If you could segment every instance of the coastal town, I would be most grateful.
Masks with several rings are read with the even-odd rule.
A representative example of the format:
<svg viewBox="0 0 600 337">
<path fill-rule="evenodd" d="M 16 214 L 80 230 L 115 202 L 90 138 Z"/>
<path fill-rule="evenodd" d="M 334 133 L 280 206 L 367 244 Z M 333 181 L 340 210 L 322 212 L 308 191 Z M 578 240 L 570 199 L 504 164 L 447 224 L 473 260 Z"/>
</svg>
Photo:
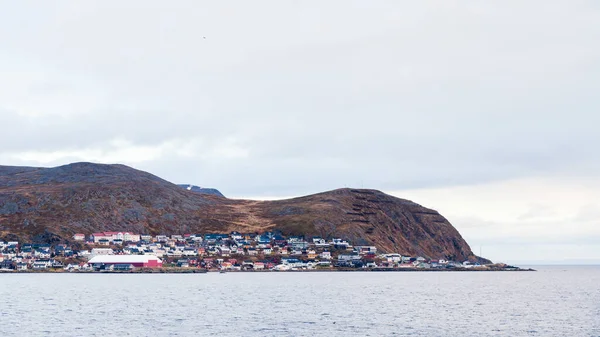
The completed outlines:
<svg viewBox="0 0 600 337">
<path fill-rule="evenodd" d="M 246 271 L 356 270 L 485 270 L 491 267 L 464 261 L 454 261 L 418 256 L 407 256 L 397 253 L 378 253 L 376 246 L 353 246 L 349 240 L 338 238 L 325 239 L 320 237 L 284 236 L 279 233 L 224 233 L 165 235 L 146 235 L 127 232 L 100 232 L 89 235 L 75 234 L 68 243 L 48 244 L 23 243 L 15 241 L 0 241 L 0 271 L 11 272 L 45 271 L 70 272 L 154 272 L 158 270 L 167 272 Z"/>
</svg>

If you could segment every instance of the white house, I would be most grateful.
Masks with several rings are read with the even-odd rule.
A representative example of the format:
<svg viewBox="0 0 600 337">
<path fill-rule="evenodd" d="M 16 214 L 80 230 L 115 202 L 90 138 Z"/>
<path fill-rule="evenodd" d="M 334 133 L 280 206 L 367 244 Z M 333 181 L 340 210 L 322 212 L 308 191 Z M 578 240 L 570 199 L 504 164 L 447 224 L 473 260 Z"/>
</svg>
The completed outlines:
<svg viewBox="0 0 600 337">
<path fill-rule="evenodd" d="M 140 235 L 140 240 L 142 240 L 148 242 L 152 242 L 152 236 L 150 235 Z"/>
<path fill-rule="evenodd" d="M 384 258 L 389 262 L 397 263 L 402 261 L 402 257 L 401 255 L 396 253 L 391 253 L 393 254 L 386 254 L 385 253 Z"/>
<path fill-rule="evenodd" d="M 80 233 L 78 233 L 73 235 L 73 239 L 76 241 L 84 241 L 85 239 L 85 235 Z"/>
<path fill-rule="evenodd" d="M 90 258 L 90 259 L 96 256 L 103 255 L 113 255 L 114 253 L 114 251 L 110 248 L 93 248 L 88 258 Z"/>
<path fill-rule="evenodd" d="M 338 260 L 341 261 L 356 261 L 361 259 L 361 256 L 357 254 L 342 254 L 338 255 Z"/>
<path fill-rule="evenodd" d="M 42 260 L 38 260 L 33 262 L 32 268 L 36 270 L 45 269 L 49 268 L 50 267 L 52 262 L 50 260 L 46 259 Z"/>
</svg>

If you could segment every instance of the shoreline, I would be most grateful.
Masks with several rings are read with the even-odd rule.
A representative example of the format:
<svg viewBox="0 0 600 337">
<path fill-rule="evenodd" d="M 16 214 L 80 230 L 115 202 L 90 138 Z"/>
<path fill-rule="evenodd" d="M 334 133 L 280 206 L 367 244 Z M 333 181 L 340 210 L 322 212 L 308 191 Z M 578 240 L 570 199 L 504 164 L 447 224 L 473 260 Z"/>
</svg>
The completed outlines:
<svg viewBox="0 0 600 337">
<path fill-rule="evenodd" d="M 520 268 L 514 269 L 485 268 L 464 268 L 442 269 L 412 268 L 393 269 L 389 268 L 376 268 L 352 269 L 319 269 L 297 270 L 227 270 L 223 274 L 232 273 L 294 273 L 349 272 L 529 272 L 538 270 L 530 268 L 524 269 Z M 189 269 L 163 269 L 142 269 L 126 271 L 79 271 L 57 270 L 0 270 L 0 274 L 194 274 L 223 273 L 217 269 L 208 270 L 199 268 Z"/>
</svg>

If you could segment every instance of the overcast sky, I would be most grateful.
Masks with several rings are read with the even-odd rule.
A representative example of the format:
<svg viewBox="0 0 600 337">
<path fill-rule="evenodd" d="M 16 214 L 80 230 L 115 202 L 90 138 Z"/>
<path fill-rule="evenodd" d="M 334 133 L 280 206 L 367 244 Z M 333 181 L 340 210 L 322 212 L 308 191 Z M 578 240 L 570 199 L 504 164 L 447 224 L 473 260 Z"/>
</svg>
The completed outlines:
<svg viewBox="0 0 600 337">
<path fill-rule="evenodd" d="M 416 1 L 178 1 L 174 4 L 162 1 L 0 1 L 0 165 L 55 166 L 77 161 L 122 163 L 153 173 L 171 181 L 218 188 L 229 197 L 272 198 L 294 196 L 347 186 L 379 189 L 438 210 L 458 228 L 474 250 L 496 261 L 557 261 L 565 259 L 600 259 L 600 32 L 600 4 L 596 1 L 450 1 L 438 2 Z"/>
</svg>

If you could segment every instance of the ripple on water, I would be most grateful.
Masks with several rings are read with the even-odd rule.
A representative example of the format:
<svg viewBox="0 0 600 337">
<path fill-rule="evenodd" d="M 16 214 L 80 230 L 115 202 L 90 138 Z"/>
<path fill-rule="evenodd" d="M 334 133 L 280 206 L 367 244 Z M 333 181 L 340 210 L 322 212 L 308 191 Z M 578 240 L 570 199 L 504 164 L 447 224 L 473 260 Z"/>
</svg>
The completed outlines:
<svg viewBox="0 0 600 337">
<path fill-rule="evenodd" d="M 101 335 L 105 328 L 128 327 L 118 334 L 135 336 L 162 335 L 284 336 L 335 336 L 339 335 L 392 336 L 600 336 L 600 268 L 576 269 L 568 268 L 567 272 L 557 269 L 534 273 L 421 273 L 233 273 L 223 277 L 219 274 L 185 275 L 58 275 L 36 274 L 0 275 L 1 288 L 0 317 L 11 324 L 0 324 L 0 336 L 88 336 Z"/>
</svg>

